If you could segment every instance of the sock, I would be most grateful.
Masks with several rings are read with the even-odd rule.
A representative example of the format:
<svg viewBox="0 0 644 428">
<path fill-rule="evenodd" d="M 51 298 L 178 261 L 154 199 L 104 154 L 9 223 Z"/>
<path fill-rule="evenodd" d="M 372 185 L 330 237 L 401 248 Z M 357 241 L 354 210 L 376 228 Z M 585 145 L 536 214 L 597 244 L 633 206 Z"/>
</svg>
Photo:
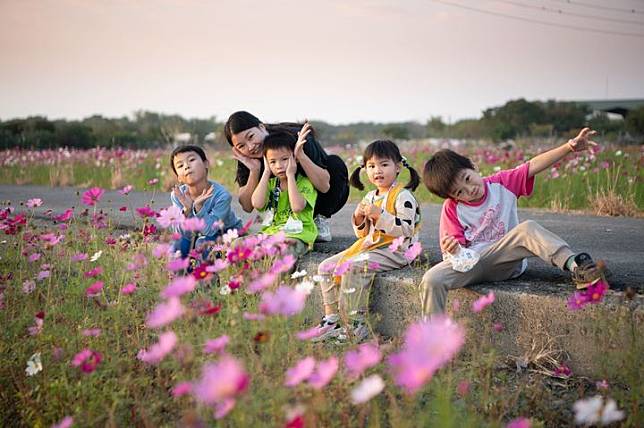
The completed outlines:
<svg viewBox="0 0 644 428">
<path fill-rule="evenodd" d="M 339 320 L 339 315 L 337 314 L 330 314 L 324 316 L 324 319 L 330 323 L 337 323 Z"/>
</svg>

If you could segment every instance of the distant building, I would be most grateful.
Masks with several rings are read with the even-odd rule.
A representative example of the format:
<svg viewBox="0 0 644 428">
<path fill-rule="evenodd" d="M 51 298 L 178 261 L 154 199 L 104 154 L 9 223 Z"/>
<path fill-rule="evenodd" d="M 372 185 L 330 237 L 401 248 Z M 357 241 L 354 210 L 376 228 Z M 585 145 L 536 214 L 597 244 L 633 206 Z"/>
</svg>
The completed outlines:
<svg viewBox="0 0 644 428">
<path fill-rule="evenodd" d="M 622 119 L 626 117 L 630 111 L 644 106 L 644 99 L 616 99 L 614 100 L 595 100 L 573 101 L 575 103 L 579 105 L 586 105 L 591 109 L 592 113 L 591 115 L 594 116 L 603 112 L 607 114 L 610 119 L 618 119 L 614 115 L 619 115 Z"/>
</svg>

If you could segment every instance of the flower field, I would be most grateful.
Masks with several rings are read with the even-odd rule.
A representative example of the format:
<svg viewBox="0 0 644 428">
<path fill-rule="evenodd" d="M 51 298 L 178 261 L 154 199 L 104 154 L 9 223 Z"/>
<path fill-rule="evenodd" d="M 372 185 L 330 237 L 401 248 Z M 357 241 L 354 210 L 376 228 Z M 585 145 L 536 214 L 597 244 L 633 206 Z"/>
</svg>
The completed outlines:
<svg viewBox="0 0 644 428">
<path fill-rule="evenodd" d="M 115 230 L 101 210 L 104 190 L 98 185 L 81 192 L 77 206 L 36 220 L 32 211 L 44 202 L 30 198 L 18 209 L 5 206 L 0 211 L 1 251 L 0 268 L 0 322 L 3 327 L 0 349 L 0 420 L 3 426 L 238 426 L 316 427 L 350 426 L 391 427 L 443 426 L 448 427 L 525 427 L 622 424 L 635 427 L 642 423 L 640 356 L 616 352 L 615 357 L 625 368 L 620 380 L 579 378 L 567 367 L 564 353 L 551 352 L 544 361 L 524 363 L 522 371 L 499 355 L 489 338 L 505 327 L 500 324 L 486 325 L 483 316 L 495 299 L 493 293 L 481 297 L 470 306 L 452 307 L 452 317 L 438 317 L 412 323 L 401 338 L 376 337 L 358 344 L 351 335 L 343 342 L 315 343 L 317 317 L 308 302 L 322 277 L 301 271 L 293 273 L 295 260 L 286 253 L 282 235 L 246 237 L 230 232 L 211 251 L 219 257 L 202 260 L 197 252 L 192 259 L 180 259 L 171 251 L 172 227 L 182 225 L 199 231 L 200 226 L 165 208 L 157 212 L 148 206 L 136 207 L 137 229 Z M 584 310 L 586 305 L 601 304 L 604 287 L 598 284 L 590 293 L 572 295 L 569 310 Z M 162 152 L 122 158 L 124 172 L 142 162 L 165 162 Z M 152 165 L 157 174 L 144 175 L 133 186 L 155 186 L 164 176 Z M 472 321 L 482 323 L 485 335 L 472 334 Z M 131 186 L 127 184 L 120 192 L 125 206 Z M 107 169 L 113 154 L 107 154 L 98 170 Z"/>
</svg>

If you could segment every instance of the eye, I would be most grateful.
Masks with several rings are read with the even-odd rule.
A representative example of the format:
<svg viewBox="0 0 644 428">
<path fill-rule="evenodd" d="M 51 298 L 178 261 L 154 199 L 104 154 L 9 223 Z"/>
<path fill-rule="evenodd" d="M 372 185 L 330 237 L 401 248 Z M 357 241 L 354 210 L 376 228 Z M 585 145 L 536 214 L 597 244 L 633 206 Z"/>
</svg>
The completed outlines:
<svg viewBox="0 0 644 428">
<path fill-rule="evenodd" d="M 465 180 L 466 183 L 469 182 L 470 178 L 468 175 Z"/>
</svg>

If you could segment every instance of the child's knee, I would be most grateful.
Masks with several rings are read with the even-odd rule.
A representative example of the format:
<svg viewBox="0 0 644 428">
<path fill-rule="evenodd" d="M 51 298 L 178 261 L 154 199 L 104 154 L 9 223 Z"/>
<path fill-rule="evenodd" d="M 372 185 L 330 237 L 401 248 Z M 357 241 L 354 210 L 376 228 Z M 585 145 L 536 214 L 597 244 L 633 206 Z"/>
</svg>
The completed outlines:
<svg viewBox="0 0 644 428">
<path fill-rule="evenodd" d="M 438 287 L 444 286 L 444 277 L 440 269 L 433 268 L 424 273 L 422 280 L 422 284 L 423 292 L 427 293 Z"/>
<path fill-rule="evenodd" d="M 517 232 L 529 233 L 535 230 L 536 229 L 541 227 L 536 221 L 532 220 L 525 220 L 518 225 L 516 226 Z"/>
</svg>

